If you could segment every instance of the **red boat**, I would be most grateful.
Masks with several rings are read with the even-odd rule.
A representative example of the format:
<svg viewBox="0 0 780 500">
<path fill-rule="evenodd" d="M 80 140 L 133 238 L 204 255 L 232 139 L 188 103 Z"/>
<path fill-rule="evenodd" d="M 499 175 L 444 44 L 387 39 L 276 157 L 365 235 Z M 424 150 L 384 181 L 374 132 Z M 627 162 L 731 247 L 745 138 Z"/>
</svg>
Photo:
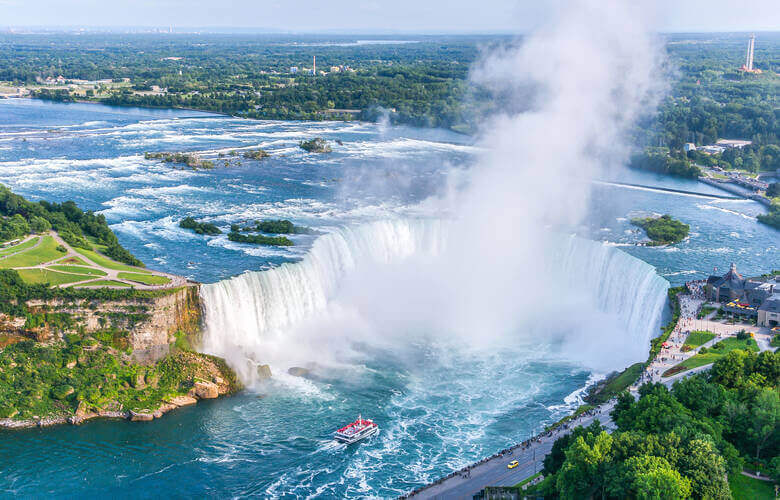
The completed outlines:
<svg viewBox="0 0 780 500">
<path fill-rule="evenodd" d="M 348 444 L 351 444 L 378 433 L 379 429 L 378 425 L 369 419 L 363 419 L 361 414 L 357 420 L 343 427 L 334 433 L 334 438 L 338 441 Z"/>
</svg>

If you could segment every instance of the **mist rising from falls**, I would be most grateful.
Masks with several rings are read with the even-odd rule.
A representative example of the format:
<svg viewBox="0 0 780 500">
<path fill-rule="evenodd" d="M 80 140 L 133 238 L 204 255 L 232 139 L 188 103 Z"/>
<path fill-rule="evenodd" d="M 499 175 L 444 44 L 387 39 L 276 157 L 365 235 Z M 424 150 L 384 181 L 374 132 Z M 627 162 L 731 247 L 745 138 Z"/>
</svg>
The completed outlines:
<svg viewBox="0 0 780 500">
<path fill-rule="evenodd" d="M 204 351 L 226 357 L 247 383 L 253 381 L 255 364 L 271 363 L 276 373 L 294 365 L 345 361 L 364 345 L 406 347 L 416 342 L 455 342 L 462 346 L 486 347 L 532 338 L 541 344 L 552 344 L 554 353 L 590 367 L 603 370 L 618 368 L 645 355 L 649 340 L 656 333 L 669 284 L 651 266 L 613 247 L 569 236 L 551 235 L 544 247 L 551 250 L 531 267 L 505 262 L 506 277 L 499 283 L 490 275 L 480 284 L 472 281 L 482 267 L 479 261 L 465 261 L 453 266 L 452 221 L 396 219 L 342 228 L 319 238 L 303 260 L 266 271 L 248 273 L 201 288 L 206 324 Z M 452 269 L 447 278 L 441 274 L 443 261 Z M 497 307 L 484 309 L 489 302 Z"/>
</svg>

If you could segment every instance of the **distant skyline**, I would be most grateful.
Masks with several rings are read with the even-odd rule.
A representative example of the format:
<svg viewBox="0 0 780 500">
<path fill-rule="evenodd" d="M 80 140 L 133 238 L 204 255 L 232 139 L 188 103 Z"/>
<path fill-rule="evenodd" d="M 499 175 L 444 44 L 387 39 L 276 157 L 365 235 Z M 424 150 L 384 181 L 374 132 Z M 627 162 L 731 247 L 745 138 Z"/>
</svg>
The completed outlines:
<svg viewBox="0 0 780 500">
<path fill-rule="evenodd" d="M 182 31 L 210 28 L 226 31 L 231 29 L 275 32 L 413 33 L 522 33 L 539 25 L 552 13 L 567 6 L 569 0 L 392 0 L 229 0 L 221 2 L 210 0 L 48 0 L 0 0 L 0 27 L 122 28 L 133 27 L 161 28 L 171 26 Z M 777 0 L 748 0 L 735 3 L 731 0 L 641 0 L 654 10 L 655 30 L 669 32 L 684 31 L 780 31 L 780 8 Z"/>
</svg>

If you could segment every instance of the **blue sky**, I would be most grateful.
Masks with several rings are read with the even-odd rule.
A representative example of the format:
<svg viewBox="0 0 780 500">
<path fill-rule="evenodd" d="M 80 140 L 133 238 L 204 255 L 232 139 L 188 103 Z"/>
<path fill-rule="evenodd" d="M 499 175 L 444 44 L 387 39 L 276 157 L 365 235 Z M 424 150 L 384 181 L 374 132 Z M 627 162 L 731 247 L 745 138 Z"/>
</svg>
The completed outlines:
<svg viewBox="0 0 780 500">
<path fill-rule="evenodd" d="M 0 27 L 15 26 L 172 26 L 182 29 L 189 27 L 219 27 L 258 28 L 275 31 L 296 32 L 339 31 L 346 32 L 522 32 L 531 29 L 556 9 L 564 8 L 569 0 L 221 0 L 0 0 Z M 661 31 L 749 31 L 780 30 L 780 0 L 625 0 L 646 2 L 654 7 L 657 29 Z"/>
</svg>

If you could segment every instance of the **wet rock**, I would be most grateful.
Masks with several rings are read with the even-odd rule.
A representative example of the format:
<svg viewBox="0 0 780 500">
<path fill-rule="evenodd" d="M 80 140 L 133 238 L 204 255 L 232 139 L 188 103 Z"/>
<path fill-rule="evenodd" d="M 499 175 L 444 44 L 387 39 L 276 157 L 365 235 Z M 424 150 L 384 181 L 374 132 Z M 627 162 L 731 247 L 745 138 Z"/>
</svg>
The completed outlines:
<svg viewBox="0 0 780 500">
<path fill-rule="evenodd" d="M 219 397 L 219 388 L 216 384 L 212 382 L 199 381 L 194 384 L 195 395 L 201 399 L 213 399 Z"/>
<path fill-rule="evenodd" d="M 167 402 L 178 407 L 190 405 L 198 403 L 196 398 L 189 396 L 176 396 Z"/>
<path fill-rule="evenodd" d="M 300 367 L 292 367 L 288 369 L 288 374 L 295 376 L 302 377 L 303 377 L 307 376 L 310 372 L 310 370 L 306 368 Z"/>
<path fill-rule="evenodd" d="M 130 421 L 152 421 L 154 418 L 154 414 L 148 411 L 144 412 L 137 412 L 130 410 Z"/>
<path fill-rule="evenodd" d="M 261 365 L 257 366 L 257 373 L 258 377 L 262 380 L 267 379 L 272 377 L 272 373 L 269 365 L 267 364 L 263 364 L 265 365 Z"/>
</svg>

